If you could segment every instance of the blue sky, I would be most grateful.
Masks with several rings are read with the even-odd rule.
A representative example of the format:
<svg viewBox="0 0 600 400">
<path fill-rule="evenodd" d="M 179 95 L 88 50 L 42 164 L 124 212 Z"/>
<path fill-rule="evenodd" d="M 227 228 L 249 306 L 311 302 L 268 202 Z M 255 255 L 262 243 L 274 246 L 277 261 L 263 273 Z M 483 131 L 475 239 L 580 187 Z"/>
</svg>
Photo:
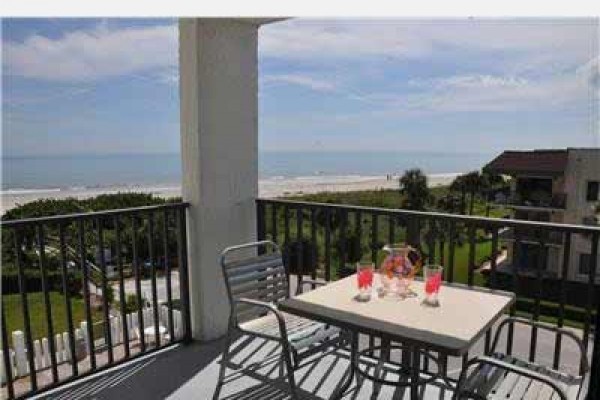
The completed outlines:
<svg viewBox="0 0 600 400">
<path fill-rule="evenodd" d="M 507 148 L 587 147 L 600 145 L 598 126 L 599 90 L 598 19 L 436 20 L 311 20 L 295 19 L 261 27 L 259 39 L 259 59 L 260 149 L 265 150 L 358 151 L 398 150 L 468 152 L 495 152 Z M 176 20 L 167 19 L 68 19 L 4 20 L 2 24 L 2 140 L 4 156 L 39 155 L 179 152 L 179 119 Z"/>
</svg>

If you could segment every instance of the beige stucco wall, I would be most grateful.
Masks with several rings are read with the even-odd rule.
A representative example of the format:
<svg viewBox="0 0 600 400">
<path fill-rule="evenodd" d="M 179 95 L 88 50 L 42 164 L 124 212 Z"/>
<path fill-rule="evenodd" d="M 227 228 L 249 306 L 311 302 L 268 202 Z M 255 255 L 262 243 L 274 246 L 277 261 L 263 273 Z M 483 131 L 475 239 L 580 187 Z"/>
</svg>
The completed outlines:
<svg viewBox="0 0 600 400">
<path fill-rule="evenodd" d="M 565 174 L 565 190 L 568 194 L 567 203 L 567 207 L 564 220 L 565 223 L 582 224 L 583 218 L 593 214 L 592 208 L 595 203 L 589 202 L 586 199 L 588 181 L 600 181 L 600 149 L 569 149 L 567 170 Z M 587 279 L 578 273 L 579 257 L 580 253 L 590 253 L 591 249 L 591 241 L 587 238 L 575 234 L 572 239 L 572 246 L 570 256 L 569 279 Z M 598 265 L 600 265 L 600 253 L 598 259 Z"/>
</svg>

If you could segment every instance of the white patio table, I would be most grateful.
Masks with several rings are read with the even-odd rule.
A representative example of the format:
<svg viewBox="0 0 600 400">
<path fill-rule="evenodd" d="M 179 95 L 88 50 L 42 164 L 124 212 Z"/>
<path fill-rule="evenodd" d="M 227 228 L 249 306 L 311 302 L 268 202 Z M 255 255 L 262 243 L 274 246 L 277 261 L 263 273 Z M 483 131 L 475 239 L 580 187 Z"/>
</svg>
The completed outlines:
<svg viewBox="0 0 600 400">
<path fill-rule="evenodd" d="M 514 293 L 444 283 L 439 294 L 440 307 L 423 306 L 424 284 L 420 281 L 416 281 L 410 286 L 417 296 L 401 299 L 379 296 L 376 289 L 381 286 L 378 273 L 374 280 L 374 289 L 370 301 L 362 302 L 354 299 L 358 292 L 356 274 L 279 303 L 279 308 L 283 311 L 341 327 L 351 333 L 351 348 L 349 372 L 332 397 L 341 398 L 352 382 L 356 372 L 381 384 L 391 384 L 399 386 L 410 386 L 411 399 L 418 399 L 418 386 L 432 381 L 437 378 L 421 379 L 421 355 L 439 363 L 428 351 L 437 351 L 444 360 L 449 356 L 461 356 L 467 353 L 469 349 L 494 323 L 515 300 Z M 382 343 L 399 342 L 403 345 L 391 347 L 403 350 L 403 364 L 405 364 L 404 354 L 411 355 L 405 372 L 409 375 L 407 382 L 392 382 L 369 375 L 359 367 L 358 333 L 367 334 L 382 338 Z M 389 349 L 379 347 L 361 351 L 360 354 L 377 349 L 385 351 Z M 438 371 L 446 370 L 444 365 Z"/>
</svg>

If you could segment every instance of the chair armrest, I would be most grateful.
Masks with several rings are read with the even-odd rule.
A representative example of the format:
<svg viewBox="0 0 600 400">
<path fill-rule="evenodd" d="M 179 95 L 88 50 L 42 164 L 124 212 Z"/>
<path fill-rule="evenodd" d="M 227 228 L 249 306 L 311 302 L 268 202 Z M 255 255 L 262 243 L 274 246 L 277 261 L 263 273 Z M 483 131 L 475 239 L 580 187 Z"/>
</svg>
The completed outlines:
<svg viewBox="0 0 600 400">
<path fill-rule="evenodd" d="M 274 314 L 277 320 L 281 336 L 283 339 L 287 340 L 287 333 L 285 324 L 285 320 L 281 312 L 277 308 L 277 307 L 270 303 L 254 299 L 244 298 L 239 298 L 233 300 L 234 305 L 238 303 L 244 304 L 259 308 L 262 308 L 269 312 Z"/>
<path fill-rule="evenodd" d="M 505 326 L 512 324 L 520 324 L 529 326 L 567 336 L 576 343 L 580 351 L 583 369 L 583 375 L 589 371 L 589 362 L 583 342 L 579 337 L 572 332 L 566 329 L 539 321 L 530 320 L 525 318 L 517 317 L 506 317 L 499 325 L 496 331 L 491 349 L 492 354 L 496 351 L 496 347 L 501 333 Z"/>
<path fill-rule="evenodd" d="M 274 314 L 279 321 L 284 321 L 283 317 L 277 307 L 270 303 L 254 299 L 244 298 L 233 299 L 234 304 L 239 303 L 265 309 L 265 310 Z"/>
<path fill-rule="evenodd" d="M 462 370 L 456 390 L 455 398 L 460 399 L 461 392 L 463 391 L 461 387 L 465 381 L 466 375 L 470 367 L 477 364 L 494 366 L 513 373 L 535 380 L 539 381 L 551 387 L 555 391 L 557 392 L 561 400 L 569 400 L 564 390 L 548 377 L 535 371 L 512 364 L 495 358 L 484 356 L 478 356 L 469 361 Z"/>
</svg>

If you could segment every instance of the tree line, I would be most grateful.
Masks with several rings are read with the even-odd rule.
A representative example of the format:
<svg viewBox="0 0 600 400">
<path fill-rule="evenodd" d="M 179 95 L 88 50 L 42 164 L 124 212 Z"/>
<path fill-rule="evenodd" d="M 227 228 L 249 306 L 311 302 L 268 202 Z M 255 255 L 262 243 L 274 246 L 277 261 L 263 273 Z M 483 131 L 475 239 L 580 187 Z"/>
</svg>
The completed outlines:
<svg viewBox="0 0 600 400">
<path fill-rule="evenodd" d="M 430 207 L 446 212 L 473 215 L 477 198 L 488 201 L 494 191 L 501 190 L 507 186 L 503 176 L 486 171 L 472 171 L 456 177 L 449 186 L 445 194 L 437 198 L 433 196 L 429 187 L 427 177 L 420 168 L 406 170 L 399 180 L 400 192 L 404 197 L 402 201 L 401 207 L 406 209 L 423 211 Z"/>
</svg>

